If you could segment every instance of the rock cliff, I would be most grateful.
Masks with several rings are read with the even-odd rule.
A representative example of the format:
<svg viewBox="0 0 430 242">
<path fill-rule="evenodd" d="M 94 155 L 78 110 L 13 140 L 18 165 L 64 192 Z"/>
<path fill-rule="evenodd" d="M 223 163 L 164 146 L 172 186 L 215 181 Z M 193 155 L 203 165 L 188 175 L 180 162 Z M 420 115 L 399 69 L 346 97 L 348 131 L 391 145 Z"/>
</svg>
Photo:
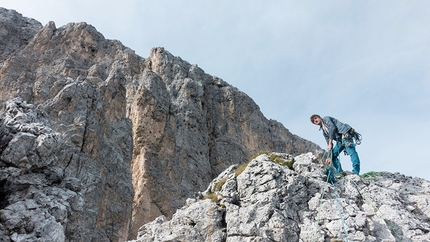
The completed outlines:
<svg viewBox="0 0 430 242">
<path fill-rule="evenodd" d="M 226 241 L 230 242 L 257 241 L 404 241 L 430 241 L 430 182 L 417 178 L 407 177 L 401 174 L 379 173 L 369 173 L 361 178 L 351 173 L 332 184 L 327 183 L 323 167 L 311 153 L 293 157 L 287 154 L 271 153 L 259 155 L 244 168 L 233 165 L 218 176 L 198 198 L 189 198 L 185 206 L 177 211 L 170 220 L 162 216 L 141 227 L 137 239 L 133 242 L 162 241 Z"/>
<path fill-rule="evenodd" d="M 247 162 L 252 155 L 260 151 L 274 151 L 295 154 L 321 151 L 318 146 L 291 133 L 279 122 L 266 119 L 251 98 L 233 86 L 172 54 L 160 47 L 152 49 L 148 58 L 142 58 L 116 40 L 108 40 L 92 26 L 85 23 L 71 23 L 58 28 L 51 22 L 44 26 L 35 20 L 25 17 L 13 10 L 0 8 L 0 172 L 0 236 L 3 241 L 123 241 L 135 235 L 140 226 L 162 215 L 170 218 L 176 210 L 184 205 L 187 198 L 204 189 L 215 177 L 229 166 Z"/>
<path fill-rule="evenodd" d="M 162 48 L 157 48 L 152 50 L 142 74 L 136 75 L 127 87 L 128 116 L 132 121 L 133 127 L 134 147 L 132 161 L 133 182 L 136 194 L 133 212 L 133 226 L 145 221 L 150 221 L 162 214 L 170 217 L 174 211 L 185 203 L 186 198 L 192 196 L 194 192 L 203 189 L 215 177 L 227 167 L 233 164 L 247 162 L 251 156 L 259 151 L 271 150 L 288 152 L 300 154 L 306 151 L 315 151 L 320 150 L 316 145 L 292 134 L 279 123 L 273 120 L 267 120 L 260 111 L 257 105 L 247 95 L 216 77 L 206 74 L 199 68 L 173 56 Z M 132 227 L 134 235 L 138 227 Z"/>
</svg>

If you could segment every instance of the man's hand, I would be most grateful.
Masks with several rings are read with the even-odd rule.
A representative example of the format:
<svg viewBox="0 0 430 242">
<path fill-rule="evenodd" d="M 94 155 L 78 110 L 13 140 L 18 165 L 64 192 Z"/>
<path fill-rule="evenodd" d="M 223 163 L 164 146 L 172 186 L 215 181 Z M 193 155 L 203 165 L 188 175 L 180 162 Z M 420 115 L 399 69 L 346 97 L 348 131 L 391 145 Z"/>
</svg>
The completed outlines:
<svg viewBox="0 0 430 242">
<path fill-rule="evenodd" d="M 332 139 L 329 139 L 328 145 L 328 149 L 329 151 L 332 150 L 333 144 L 332 143 Z"/>
<path fill-rule="evenodd" d="M 330 157 L 329 159 L 328 157 L 325 162 L 326 162 L 327 165 L 329 165 L 331 161 Z"/>
</svg>

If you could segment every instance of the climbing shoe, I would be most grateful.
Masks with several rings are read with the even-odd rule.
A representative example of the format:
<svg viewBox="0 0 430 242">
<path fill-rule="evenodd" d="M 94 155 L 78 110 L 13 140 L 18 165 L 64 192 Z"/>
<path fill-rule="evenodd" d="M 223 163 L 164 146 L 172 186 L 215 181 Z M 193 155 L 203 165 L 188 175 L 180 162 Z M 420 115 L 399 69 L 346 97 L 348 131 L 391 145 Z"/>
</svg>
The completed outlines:
<svg viewBox="0 0 430 242">
<path fill-rule="evenodd" d="M 341 179 L 339 178 L 346 176 L 346 173 L 345 172 L 341 172 L 340 174 L 336 176 L 337 179 Z"/>
</svg>

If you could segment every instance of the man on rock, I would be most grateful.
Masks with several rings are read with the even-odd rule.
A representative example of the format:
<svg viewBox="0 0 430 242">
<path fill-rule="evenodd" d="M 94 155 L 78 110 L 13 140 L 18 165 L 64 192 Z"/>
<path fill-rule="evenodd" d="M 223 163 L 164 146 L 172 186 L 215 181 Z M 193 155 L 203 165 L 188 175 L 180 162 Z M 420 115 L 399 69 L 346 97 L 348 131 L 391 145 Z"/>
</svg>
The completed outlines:
<svg viewBox="0 0 430 242">
<path fill-rule="evenodd" d="M 354 130 L 350 125 L 343 123 L 333 117 L 327 116 L 323 118 L 317 114 L 313 114 L 310 118 L 311 122 L 316 125 L 320 126 L 320 130 L 322 130 L 327 143 L 329 152 L 333 152 L 332 153 L 331 161 L 335 170 L 336 175 L 339 178 L 345 174 L 342 169 L 341 164 L 339 160 L 339 154 L 344 151 L 350 156 L 352 164 L 352 172 L 357 175 L 359 175 L 360 169 L 360 160 L 357 152 L 355 148 L 356 144 L 361 144 L 361 135 Z M 333 141 L 336 141 L 336 145 L 333 147 Z"/>
</svg>

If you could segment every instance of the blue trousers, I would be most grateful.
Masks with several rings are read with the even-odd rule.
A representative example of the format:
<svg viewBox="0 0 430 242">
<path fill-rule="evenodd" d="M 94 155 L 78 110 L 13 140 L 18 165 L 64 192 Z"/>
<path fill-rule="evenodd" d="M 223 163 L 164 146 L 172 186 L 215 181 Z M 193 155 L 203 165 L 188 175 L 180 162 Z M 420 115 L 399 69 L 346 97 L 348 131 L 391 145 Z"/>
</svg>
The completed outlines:
<svg viewBox="0 0 430 242">
<path fill-rule="evenodd" d="M 357 175 L 359 175 L 360 169 L 360 160 L 357 152 L 355 148 L 355 144 L 352 139 L 352 138 L 349 137 L 344 139 L 344 138 L 340 139 L 340 137 L 336 142 L 336 144 L 332 152 L 332 163 L 335 169 L 335 173 L 337 174 L 341 174 L 343 172 L 341 164 L 339 160 L 339 154 L 344 150 L 346 150 L 346 153 L 350 156 L 352 164 L 352 172 Z"/>
<path fill-rule="evenodd" d="M 335 172 L 333 168 L 333 166 L 328 166 L 325 172 L 325 173 L 327 176 L 327 182 L 334 184 L 332 183 L 336 182 Z"/>
</svg>

